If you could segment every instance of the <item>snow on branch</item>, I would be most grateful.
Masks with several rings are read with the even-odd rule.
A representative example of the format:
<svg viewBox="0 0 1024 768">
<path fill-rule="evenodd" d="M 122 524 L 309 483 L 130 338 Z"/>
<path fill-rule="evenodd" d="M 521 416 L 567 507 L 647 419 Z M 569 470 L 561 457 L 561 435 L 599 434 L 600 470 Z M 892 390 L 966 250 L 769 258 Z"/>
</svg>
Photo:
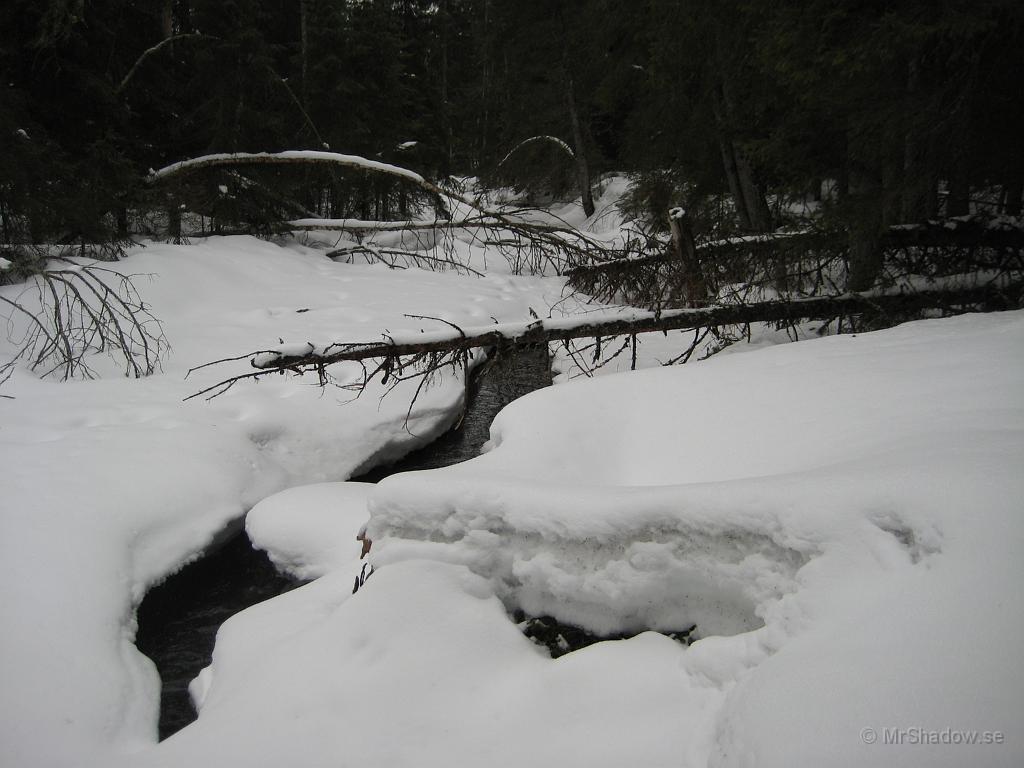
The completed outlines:
<svg viewBox="0 0 1024 768">
<path fill-rule="evenodd" d="M 435 184 L 412 170 L 358 156 L 318 150 L 290 150 L 274 153 L 221 153 L 202 156 L 178 162 L 149 173 L 148 182 L 155 183 L 208 168 L 260 164 L 327 164 L 393 176 L 410 182 L 432 194 L 458 202 L 477 212 L 479 216 L 452 221 L 441 219 L 434 222 L 392 221 L 368 221 L 352 219 L 299 219 L 287 223 L 294 229 L 364 230 L 391 231 L 445 227 L 482 227 L 505 226 L 533 232 L 558 232 L 571 233 L 589 241 L 583 233 L 567 225 L 533 223 L 520 220 L 504 212 L 487 208 L 469 198 Z"/>
<path fill-rule="evenodd" d="M 526 221 L 510 215 L 490 213 L 456 219 L 387 221 L 352 219 L 348 218 L 336 219 L 305 218 L 288 221 L 287 225 L 290 229 L 302 231 L 318 231 L 387 232 L 445 229 L 470 229 L 507 228 L 536 233 L 559 233 L 585 238 L 582 232 L 570 226 Z"/>
<path fill-rule="evenodd" d="M 440 198 L 446 198 L 470 208 L 476 215 L 453 220 L 439 219 L 432 221 L 369 221 L 354 219 L 329 219 L 303 218 L 287 222 L 287 226 L 296 230 L 333 230 L 389 232 L 411 230 L 469 228 L 511 231 L 514 240 L 498 239 L 494 243 L 516 249 L 524 247 L 546 249 L 563 254 L 576 264 L 601 253 L 605 259 L 612 257 L 607 246 L 566 224 L 530 222 L 508 212 L 486 208 L 476 201 L 432 182 L 415 172 L 405 168 L 356 156 L 316 150 L 292 150 L 274 153 L 223 153 L 206 155 L 178 162 L 149 173 L 148 182 L 157 183 L 209 168 L 245 165 L 300 164 L 326 164 L 388 175 L 407 181 Z"/>
<path fill-rule="evenodd" d="M 446 219 L 393 221 L 367 220 L 346 218 L 336 219 L 306 218 L 288 221 L 287 225 L 291 230 L 307 231 L 389 232 L 416 230 L 429 230 L 441 228 L 467 228 L 493 226 L 499 224 L 494 219 L 473 218 L 450 220 Z"/>
<path fill-rule="evenodd" d="M 148 179 L 151 183 L 213 167 L 268 164 L 329 164 L 359 170 L 382 173 L 404 179 L 439 195 L 451 197 L 468 204 L 472 203 L 428 181 L 418 173 L 401 167 L 357 156 L 317 150 L 291 150 L 274 153 L 216 153 L 180 161 L 151 172 Z"/>
<path fill-rule="evenodd" d="M 526 139 L 520 142 L 511 149 L 502 159 L 498 164 L 500 168 L 515 152 L 529 144 L 542 141 L 546 141 L 552 143 L 567 153 L 570 159 L 575 160 L 576 156 L 574 151 L 566 142 L 559 138 L 551 135 L 537 135 Z"/>
</svg>

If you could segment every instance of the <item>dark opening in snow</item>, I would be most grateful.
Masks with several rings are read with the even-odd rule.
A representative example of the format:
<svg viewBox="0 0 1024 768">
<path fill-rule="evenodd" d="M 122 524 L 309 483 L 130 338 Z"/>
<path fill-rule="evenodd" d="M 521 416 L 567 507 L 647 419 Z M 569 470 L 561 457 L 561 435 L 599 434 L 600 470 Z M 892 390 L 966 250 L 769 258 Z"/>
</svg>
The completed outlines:
<svg viewBox="0 0 1024 768">
<path fill-rule="evenodd" d="M 603 641 L 623 640 L 636 636 L 639 632 L 599 635 L 577 626 L 561 622 L 551 616 L 529 617 L 521 610 L 515 610 L 512 615 L 512 620 L 534 643 L 547 649 L 553 659 Z M 698 638 L 696 634 L 696 624 L 681 630 L 660 633 L 684 645 L 688 646 Z"/>
<path fill-rule="evenodd" d="M 203 556 L 148 592 L 138 609 L 137 647 L 156 664 L 162 682 L 159 727 L 159 739 L 165 739 L 197 718 L 188 691 L 189 682 L 211 661 L 216 633 L 221 624 L 237 612 L 296 587 L 300 582 L 278 573 L 264 552 L 253 549 L 244 533 L 239 531 L 223 545 L 213 547 Z"/>
</svg>

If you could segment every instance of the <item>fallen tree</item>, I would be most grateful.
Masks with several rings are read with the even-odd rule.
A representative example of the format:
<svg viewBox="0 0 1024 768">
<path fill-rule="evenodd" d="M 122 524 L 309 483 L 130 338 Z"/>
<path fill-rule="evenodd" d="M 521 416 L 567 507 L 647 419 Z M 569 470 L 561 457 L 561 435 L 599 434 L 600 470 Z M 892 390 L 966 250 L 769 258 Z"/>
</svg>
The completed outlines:
<svg viewBox="0 0 1024 768">
<path fill-rule="evenodd" d="M 649 239 L 611 247 L 566 224 L 526 219 L 521 211 L 497 210 L 403 168 L 355 156 L 321 151 L 213 154 L 183 161 L 151 173 L 150 182 L 161 183 L 210 168 L 261 165 L 314 164 L 384 175 L 412 185 L 435 201 L 435 218 L 410 218 L 400 221 L 310 217 L 280 222 L 283 229 L 341 231 L 353 234 L 360 241 L 334 250 L 335 258 L 378 260 L 393 267 L 461 268 L 454 256 L 456 235 L 499 248 L 517 272 L 525 265 L 536 272 L 548 263 L 570 277 L 569 286 L 607 302 L 627 301 L 647 309 L 629 309 L 466 328 L 435 318 L 419 318 L 445 324 L 444 330 L 382 335 L 380 341 L 309 343 L 256 352 L 200 366 L 248 359 L 254 370 L 223 380 L 192 395 L 215 397 L 238 382 L 275 373 L 315 373 L 320 384 L 334 383 L 360 392 L 378 375 L 384 384 L 429 375 L 447 366 L 470 368 L 479 349 L 505 352 L 521 346 L 562 343 L 575 360 L 574 340 L 593 338 L 594 363 L 608 355 L 608 339 L 623 339 L 611 359 L 630 348 L 635 368 L 637 334 L 675 330 L 697 330 L 693 344 L 675 360 L 686 361 L 709 332 L 715 334 L 716 349 L 743 337 L 754 322 L 790 327 L 803 320 L 837 320 L 848 329 L 888 325 L 932 309 L 944 313 L 1019 307 L 1022 289 L 1016 241 L 1000 231 L 998 243 L 989 235 L 984 249 L 999 251 L 994 262 L 965 264 L 958 252 L 941 271 L 921 272 L 899 268 L 898 288 L 844 294 L 836 284 L 848 259 L 825 231 L 745 237 L 697 245 L 683 209 L 673 209 L 668 216 L 673 239 L 667 243 Z M 892 237 L 905 262 L 927 246 L 950 248 L 950 227 L 945 224 L 926 233 L 902 229 Z M 327 367 L 347 361 L 360 363 L 362 374 L 354 383 L 337 384 Z M 380 246 L 372 239 L 380 233 L 409 233 L 415 248 Z M 913 275 L 946 281 L 917 291 Z M 1004 229 L 985 222 L 982 230 Z"/>
<path fill-rule="evenodd" d="M 520 347 L 592 338 L 627 337 L 635 350 L 636 336 L 641 333 L 714 328 L 739 324 L 778 323 L 868 315 L 891 318 L 927 310 L 957 313 L 979 308 L 988 311 L 1021 307 L 1024 296 L 1024 280 L 994 282 L 986 285 L 896 292 L 857 293 L 749 303 L 723 304 L 658 312 L 634 309 L 463 328 L 438 318 L 408 316 L 443 323 L 447 328 L 427 332 L 385 333 L 380 340 L 369 342 L 339 341 L 321 345 L 311 342 L 255 352 L 211 362 L 192 370 L 248 359 L 254 371 L 227 378 L 188 397 L 217 397 L 238 382 L 274 374 L 315 372 L 321 386 L 330 382 L 327 366 L 348 360 L 363 363 L 362 387 L 380 373 L 383 382 L 432 372 L 449 365 L 466 366 L 471 350 L 491 348 L 504 352 Z"/>
<path fill-rule="evenodd" d="M 794 296 L 836 293 L 844 283 L 849 268 L 848 235 L 843 230 L 813 229 L 696 242 L 687 270 L 701 272 L 700 276 L 715 293 L 730 286 L 741 286 L 742 297 L 763 289 Z M 1019 220 L 977 214 L 973 216 L 889 227 L 882 235 L 879 246 L 884 253 L 884 271 L 896 282 L 907 274 L 934 278 L 974 272 L 1016 273 L 1024 269 L 1024 228 Z M 671 243 L 651 237 L 636 250 L 637 256 L 607 260 L 596 258 L 566 271 L 571 287 L 599 301 L 649 307 L 679 306 L 678 300 L 663 289 L 680 279 L 678 250 Z"/>
<path fill-rule="evenodd" d="M 612 260 L 617 254 L 615 249 L 570 225 L 556 221 L 529 221 L 521 209 L 501 210 L 488 207 L 470 197 L 436 183 L 409 169 L 357 156 L 317 150 L 296 150 L 273 153 L 219 153 L 184 160 L 150 172 L 147 181 L 150 185 L 166 185 L 203 170 L 249 166 L 326 166 L 331 168 L 377 174 L 396 179 L 418 189 L 434 202 L 438 212 L 433 219 L 394 221 L 311 217 L 284 219 L 274 224 L 279 231 L 330 231 L 347 232 L 359 237 L 386 232 L 483 230 L 483 242 L 498 247 L 514 265 L 540 269 L 546 263 L 552 263 L 559 272 L 595 258 Z M 523 252 L 529 252 L 532 258 L 522 259 Z M 459 211 L 454 217 L 448 212 L 452 209 Z"/>
</svg>

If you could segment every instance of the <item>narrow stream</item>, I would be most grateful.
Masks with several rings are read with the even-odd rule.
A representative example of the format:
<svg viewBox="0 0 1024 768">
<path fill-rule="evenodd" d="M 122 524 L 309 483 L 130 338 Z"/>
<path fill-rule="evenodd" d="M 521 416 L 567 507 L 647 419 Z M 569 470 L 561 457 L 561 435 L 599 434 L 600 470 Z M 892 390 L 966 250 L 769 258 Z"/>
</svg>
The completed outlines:
<svg viewBox="0 0 1024 768">
<path fill-rule="evenodd" d="M 187 690 L 189 682 L 211 661 L 216 631 L 233 614 L 298 586 L 300 582 L 277 573 L 264 552 L 253 549 L 239 525 L 211 547 L 206 554 L 147 593 L 138 610 L 137 648 L 155 662 L 162 681 L 159 732 L 161 741 L 197 719 Z M 538 346 L 492 362 L 472 383 L 467 411 L 462 423 L 428 445 L 390 466 L 378 468 L 352 480 L 375 482 L 398 472 L 447 466 L 476 456 L 488 436 L 493 417 L 506 405 L 521 396 L 552 383 L 546 346 Z"/>
</svg>

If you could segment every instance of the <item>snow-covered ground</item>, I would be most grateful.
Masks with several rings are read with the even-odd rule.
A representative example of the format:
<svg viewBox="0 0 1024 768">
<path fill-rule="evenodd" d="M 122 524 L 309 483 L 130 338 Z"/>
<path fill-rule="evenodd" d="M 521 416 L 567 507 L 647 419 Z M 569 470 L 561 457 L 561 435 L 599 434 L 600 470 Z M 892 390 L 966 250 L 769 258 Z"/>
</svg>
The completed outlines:
<svg viewBox="0 0 1024 768">
<path fill-rule="evenodd" d="M 248 524 L 253 539 L 293 571 L 324 574 L 318 581 L 229 619 L 220 633 L 213 667 L 196 687 L 204 702 L 199 720 L 133 764 L 172 766 L 202 761 L 233 765 L 519 765 L 533 761 L 572 765 L 1020 765 L 1024 751 L 1014 732 L 1024 710 L 1024 672 L 1016 661 L 1024 614 L 1018 593 L 1024 488 L 1024 312 L 912 323 L 889 331 L 808 341 L 687 366 L 611 376 L 537 392 L 507 407 L 493 425 L 492 449 L 478 459 L 446 469 L 392 476 L 375 487 L 342 483 L 289 491 L 257 505 Z M 515 607 L 603 631 L 697 628 L 700 639 L 688 648 L 650 631 L 552 659 L 523 636 L 508 615 Z M 351 540 L 367 513 L 375 574 L 357 594 L 350 595 L 359 555 Z M 945 744 L 968 738 L 991 744 Z"/>
<path fill-rule="evenodd" d="M 219 357 L 309 340 L 376 339 L 379 331 L 421 327 L 402 313 L 439 316 L 466 325 L 521 319 L 559 299 L 559 281 L 506 275 L 477 278 L 333 263 L 312 249 L 227 237 L 188 247 L 155 245 L 132 254 L 122 269 L 159 276 L 140 284 L 174 347 L 163 374 L 146 379 L 51 384 L 21 371 L 5 386 L 0 444 L 4 481 L 2 509 L 2 763 L 14 766 L 414 766 L 997 765 L 1023 763 L 1024 669 L 1016 661 L 1024 610 L 1018 591 L 1024 530 L 1024 311 L 927 321 L 880 332 L 760 348 L 695 364 L 578 380 L 522 398 L 497 417 L 488 453 L 461 466 L 391 477 L 376 486 L 340 482 L 372 459 L 411 446 L 404 420 L 410 389 L 340 405 L 351 395 L 284 377 L 241 385 L 209 403 L 180 400 L 226 372 L 210 368 L 183 380 L 188 367 Z M 157 674 L 133 646 L 133 608 L 147 587 L 196 553 L 226 522 L 252 507 L 246 531 L 281 567 L 315 581 L 233 617 L 220 630 L 212 666 L 191 687 L 202 707 L 198 722 L 156 745 Z M 516 607 L 602 632 L 640 633 L 550 660 L 509 618 Z M 454 378 L 423 395 L 408 427 L 422 437 L 442 429 L 462 395 Z M 375 573 L 354 596 L 352 580 L 361 567 L 355 535 L 367 519 Z M 698 640 L 688 648 L 651 630 L 679 630 L 696 623 Z M 943 745 L 963 738 L 1001 743 Z"/>
<path fill-rule="evenodd" d="M 134 648 L 134 609 L 148 587 L 198 553 L 227 522 L 277 490 L 306 483 L 347 479 L 365 465 L 418 446 L 454 419 L 462 394 L 461 377 L 452 376 L 421 393 L 407 426 L 405 416 L 416 382 L 403 385 L 382 400 L 377 385 L 352 402 L 353 393 L 301 379 L 277 378 L 237 387 L 211 402 L 182 399 L 230 374 L 251 370 L 246 362 L 202 370 L 184 380 L 189 367 L 247 351 L 318 337 L 377 340 L 382 329 L 417 329 L 426 323 L 404 317 L 402 313 L 438 316 L 463 324 L 520 319 L 560 287 L 538 279 L 501 276 L 479 278 L 334 263 L 318 251 L 293 245 L 286 248 L 245 236 L 183 246 L 149 244 L 118 264 L 118 270 L 139 275 L 135 284 L 162 322 L 172 349 L 162 374 L 139 380 L 111 377 L 65 383 L 42 381 L 22 369 L 5 385 L 0 403 L 0 466 L 3 470 L 0 523 L 0 602 L 5 628 L 0 646 L 0 741 L 4 766 L 110 765 L 111 753 L 153 744 L 159 682 L 153 665 Z M 3 295 L 17 297 L 23 287 L 7 286 Z"/>
</svg>

